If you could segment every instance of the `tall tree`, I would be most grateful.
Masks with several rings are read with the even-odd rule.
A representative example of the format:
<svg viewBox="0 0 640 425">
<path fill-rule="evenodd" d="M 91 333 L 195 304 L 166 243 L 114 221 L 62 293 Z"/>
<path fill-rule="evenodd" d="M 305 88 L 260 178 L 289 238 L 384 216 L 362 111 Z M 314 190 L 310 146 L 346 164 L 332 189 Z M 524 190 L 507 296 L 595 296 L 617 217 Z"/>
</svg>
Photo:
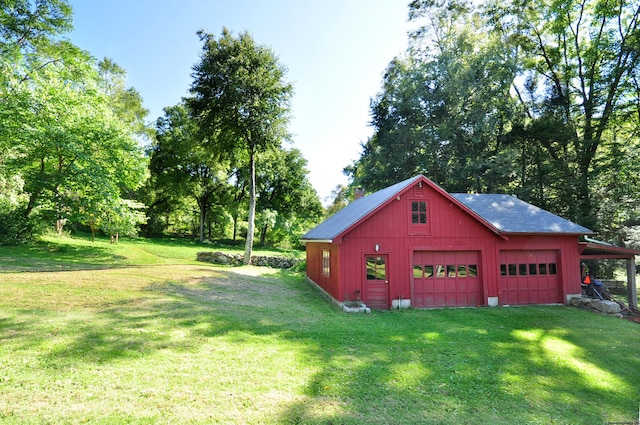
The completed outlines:
<svg viewBox="0 0 640 425">
<path fill-rule="evenodd" d="M 135 88 L 131 87 L 126 87 L 126 71 L 112 60 L 108 58 L 105 58 L 98 62 L 99 85 L 100 91 L 106 95 L 108 99 L 110 107 L 122 123 L 124 123 L 135 134 L 140 137 L 147 138 L 153 135 L 152 128 L 146 124 L 145 120 L 148 115 L 149 111 L 143 107 L 143 101 L 141 96 Z"/>
<path fill-rule="evenodd" d="M 71 27 L 72 9 L 66 0 L 8 0 L 0 4 L 0 116 L 4 125 L 0 126 L 0 172 L 22 183 L 25 201 L 23 217 L 38 217 L 56 220 L 59 232 L 67 218 L 93 223 L 106 222 L 97 215 L 106 214 L 113 218 L 121 213 L 133 217 L 127 209 L 133 204 L 122 199 L 126 193 L 138 187 L 144 179 L 146 164 L 137 140 L 142 128 L 144 111 L 141 98 L 132 94 L 126 101 L 115 92 L 124 90 L 124 71 L 111 62 L 111 69 L 120 79 L 112 85 L 114 91 L 107 92 L 92 56 L 61 37 Z M 124 116 L 132 110 L 139 114 L 134 120 Z"/>
<path fill-rule="evenodd" d="M 37 72 L 51 63 L 62 61 L 65 51 L 73 50 L 78 51 L 76 47 L 64 40 L 60 40 L 59 36 L 70 30 L 72 26 L 72 8 L 66 0 L 5 0 L 0 3 L 0 71 L 0 79 L 6 84 L 8 80 L 19 81 L 27 81 L 32 73 Z M 0 96 L 5 96 L 10 94 L 3 90 Z"/>
<path fill-rule="evenodd" d="M 79 50 L 59 37 L 71 28 L 71 8 L 65 0 L 43 0 L 35 2 L 28 0 L 7 0 L 0 3 L 0 123 L 0 181 L 3 187 L 0 191 L 0 221 L 13 224 L 6 226 L 0 226 L 0 238 L 6 242 L 19 242 L 28 240 L 32 235 L 35 223 L 26 219 L 23 211 L 28 198 L 24 192 L 24 180 L 20 172 L 15 166 L 14 160 L 20 155 L 22 145 L 29 142 L 24 136 L 24 128 L 30 125 L 33 78 L 53 63 L 64 61 Z"/>
<path fill-rule="evenodd" d="M 415 32 L 406 58 L 393 60 L 387 69 L 381 94 L 372 103 L 374 134 L 363 147 L 363 155 L 345 170 L 352 178 L 352 185 L 363 185 L 372 190 L 396 181 L 408 173 L 422 172 L 449 190 L 486 191 L 507 191 L 596 230 L 601 230 L 599 218 L 605 218 L 613 228 L 640 222 L 637 207 L 638 192 L 634 183 L 636 153 L 640 148 L 640 6 L 634 1 L 584 0 L 489 1 L 481 3 L 458 0 L 415 0 L 410 3 L 410 18 L 424 24 Z M 623 232 L 608 232 L 616 240 L 624 238 Z"/>
<path fill-rule="evenodd" d="M 83 79 L 71 84 L 60 76 L 55 66 L 45 71 L 44 78 L 37 81 L 28 113 L 28 124 L 16 136 L 17 140 L 28 140 L 28 143 L 17 143 L 17 153 L 11 161 L 12 167 L 22 175 L 29 198 L 26 214 L 37 213 L 48 219 L 61 220 L 77 216 L 81 200 L 84 208 L 93 207 L 85 201 L 92 199 L 101 200 L 95 206 L 105 206 L 104 200 L 111 200 L 112 211 L 121 211 L 119 200 L 126 190 L 138 188 L 144 179 L 146 163 L 133 130 L 122 122 L 111 107 L 106 96 L 97 91 L 97 74 L 90 69 Z"/>
<path fill-rule="evenodd" d="M 470 5 L 460 1 L 417 1 L 412 3 L 411 18 L 416 20 L 426 18 L 426 23 L 413 36 L 413 42 L 405 57 L 392 60 L 384 75 L 382 91 L 371 103 L 372 124 L 375 134 L 364 144 L 361 158 L 345 170 L 353 178 L 353 185 L 375 190 L 422 172 L 451 191 L 476 191 L 495 190 L 505 184 L 508 166 L 501 161 L 504 149 L 500 141 L 514 108 L 509 100 L 509 88 L 514 76 L 515 68 L 507 50 L 495 40 L 483 36 L 483 24 L 479 15 L 473 11 Z"/>
<path fill-rule="evenodd" d="M 600 0 L 526 1 L 513 0 L 508 2 L 489 1 L 484 8 L 498 35 L 509 42 L 520 54 L 522 84 L 515 83 L 519 99 L 530 120 L 553 120 L 555 126 L 569 137 L 566 144 L 551 140 L 540 144 L 552 158 L 567 158 L 574 173 L 572 184 L 575 188 L 577 208 L 576 216 L 572 217 L 588 227 L 597 228 L 594 204 L 591 195 L 591 186 L 598 168 L 598 155 L 614 127 L 631 114 L 639 114 L 637 83 L 640 72 L 640 6 L 637 1 L 623 0 L 618 1 Z"/>
<path fill-rule="evenodd" d="M 257 44 L 248 33 L 241 33 L 236 39 L 226 27 L 218 39 L 202 30 L 197 33 L 204 44 L 200 62 L 194 66 L 190 105 L 213 149 L 219 150 L 234 158 L 241 152 L 248 157 L 250 183 L 249 192 L 248 228 L 244 258 L 245 265 L 250 262 L 253 245 L 256 204 L 256 155 L 272 146 L 277 146 L 288 137 L 286 126 L 289 118 L 289 102 L 293 87 L 284 80 L 285 68 L 279 64 L 276 56 L 269 48 Z"/>
</svg>

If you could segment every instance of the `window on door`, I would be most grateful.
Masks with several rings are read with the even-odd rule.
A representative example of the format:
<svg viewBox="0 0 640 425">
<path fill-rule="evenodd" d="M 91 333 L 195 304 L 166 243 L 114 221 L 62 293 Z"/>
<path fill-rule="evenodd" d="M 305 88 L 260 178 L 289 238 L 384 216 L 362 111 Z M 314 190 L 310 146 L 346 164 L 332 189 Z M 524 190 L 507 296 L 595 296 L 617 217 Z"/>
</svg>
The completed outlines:
<svg viewBox="0 0 640 425">
<path fill-rule="evenodd" d="M 441 264 L 417 265 L 417 264 L 413 266 L 413 274 L 414 278 L 467 278 L 465 277 L 474 278 L 478 276 L 477 264 L 463 264 L 447 265 Z"/>
<path fill-rule="evenodd" d="M 367 280 L 386 280 L 386 264 L 385 257 L 368 256 L 366 259 L 366 270 Z"/>
<path fill-rule="evenodd" d="M 556 263 L 523 263 L 515 264 L 500 264 L 500 272 L 502 276 L 516 276 L 539 275 L 557 275 L 557 267 Z"/>
</svg>

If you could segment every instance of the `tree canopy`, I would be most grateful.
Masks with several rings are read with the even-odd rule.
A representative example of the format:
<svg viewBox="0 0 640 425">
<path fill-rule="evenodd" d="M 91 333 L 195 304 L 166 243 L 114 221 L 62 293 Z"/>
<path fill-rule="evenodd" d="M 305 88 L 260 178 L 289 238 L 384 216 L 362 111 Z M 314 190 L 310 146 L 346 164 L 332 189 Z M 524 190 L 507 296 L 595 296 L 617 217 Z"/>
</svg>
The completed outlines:
<svg viewBox="0 0 640 425">
<path fill-rule="evenodd" d="M 89 54 L 61 37 L 71 26 L 71 8 L 66 1 L 44 0 L 35 2 L 15 0 L 3 3 L 0 13 L 0 66 L 3 72 L 0 78 L 0 116 L 4 122 L 0 134 L 0 150 L 3 159 L 0 165 L 0 175 L 5 182 L 11 182 L 18 194 L 12 203 L 4 202 L 2 214 L 9 214 L 15 219 L 19 210 L 23 221 L 57 222 L 58 232 L 67 220 L 88 225 L 92 228 L 109 225 L 110 232 L 123 232 L 131 223 L 121 217 L 129 215 L 124 196 L 141 185 L 145 176 L 146 164 L 138 139 L 144 132 L 144 110 L 141 97 L 132 89 L 124 88 L 124 71 L 111 61 L 96 62 Z M 113 225 L 123 223 L 122 229 Z"/>
<path fill-rule="evenodd" d="M 410 18 L 419 24 L 406 54 L 393 60 L 384 74 L 382 90 L 371 102 L 373 136 L 364 144 L 361 157 L 344 169 L 354 185 L 376 190 L 417 173 L 423 173 L 450 191 L 491 192 L 511 193 L 621 241 L 625 240 L 624 226 L 636 223 L 638 216 L 638 171 L 640 96 L 638 80 L 640 68 L 640 8 L 636 2 L 596 0 L 576 1 L 489 1 L 478 4 L 464 1 L 415 0 L 410 3 Z"/>
<path fill-rule="evenodd" d="M 197 33 L 204 44 L 200 62 L 194 68 L 189 104 L 210 146 L 236 163 L 246 157 L 248 161 L 249 175 L 249 201 L 248 224 L 244 259 L 245 265 L 250 262 L 253 244 L 256 204 L 256 157 L 258 153 L 280 145 L 288 136 L 289 101 L 293 87 L 284 80 L 285 68 L 279 64 L 276 56 L 269 48 L 257 44 L 247 32 L 240 34 L 236 39 L 226 27 L 218 39 L 202 31 Z"/>
<path fill-rule="evenodd" d="M 60 233 L 66 228 L 108 234 L 115 242 L 120 235 L 133 235 L 141 226 L 147 235 L 176 234 L 198 235 L 200 241 L 246 235 L 246 259 L 250 258 L 256 220 L 260 227 L 260 242 L 297 247 L 297 237 L 317 222 L 323 211 L 317 195 L 309 182 L 306 161 L 298 150 L 283 147 L 288 138 L 289 101 L 293 87 L 284 80 L 286 71 L 270 48 L 257 44 L 247 32 L 235 37 L 225 28 L 219 39 L 202 31 L 198 33 L 203 45 L 201 60 L 194 68 L 191 95 L 176 105 L 167 107 L 153 129 L 145 120 L 148 113 L 137 90 L 126 85 L 126 71 L 109 57 L 99 61 L 64 37 L 72 27 L 72 8 L 67 0 L 9 0 L 0 3 L 0 215 L 0 242 L 22 243 L 46 227 L 54 227 Z"/>
</svg>

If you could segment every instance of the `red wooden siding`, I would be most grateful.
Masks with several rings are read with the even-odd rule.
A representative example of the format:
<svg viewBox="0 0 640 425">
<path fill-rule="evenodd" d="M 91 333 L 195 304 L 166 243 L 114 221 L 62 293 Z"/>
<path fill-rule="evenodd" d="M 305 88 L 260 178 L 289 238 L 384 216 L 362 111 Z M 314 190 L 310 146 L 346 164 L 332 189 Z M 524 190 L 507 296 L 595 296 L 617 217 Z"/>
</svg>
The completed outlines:
<svg viewBox="0 0 640 425">
<path fill-rule="evenodd" d="M 377 212 L 358 224 L 332 243 L 307 243 L 307 275 L 338 301 L 352 300 L 360 297 L 366 303 L 372 303 L 374 308 L 389 308 L 390 299 L 411 299 L 414 307 L 484 305 L 495 298 L 501 304 L 553 303 L 566 302 L 567 294 L 580 294 L 580 280 L 578 235 L 513 235 L 503 238 L 426 183 L 419 190 L 409 187 Z M 536 271 L 537 280 L 529 274 L 526 281 L 511 281 L 501 275 L 500 265 L 517 252 L 523 252 L 537 257 L 530 264 L 556 263 L 556 275 L 540 276 L 539 265 Z M 440 255 L 443 266 L 456 265 L 456 278 L 448 276 L 430 286 L 425 277 L 414 278 L 414 258 L 427 265 L 426 260 L 435 264 Z M 386 256 L 387 288 L 378 287 L 373 292 L 366 277 L 366 256 Z M 411 223 L 411 204 L 415 201 L 425 201 L 427 208 L 427 223 Z M 329 277 L 322 275 L 322 249 L 331 251 L 331 273 Z M 477 275 L 463 278 L 457 267 L 464 265 L 468 271 L 470 265 L 477 265 Z M 556 260 L 547 258 L 552 251 Z"/>
<path fill-rule="evenodd" d="M 328 243 L 308 243 L 306 249 L 306 276 L 323 289 L 335 299 L 342 301 L 339 274 L 340 274 L 339 259 L 339 246 Z M 323 254 L 323 250 L 329 251 L 330 259 L 330 269 L 329 276 L 323 275 L 323 266 L 322 262 Z"/>
<path fill-rule="evenodd" d="M 558 255 L 556 250 L 534 250 L 522 251 L 506 250 L 500 252 L 500 283 L 499 287 L 500 295 L 500 303 L 504 305 L 562 303 L 563 301 L 561 282 L 559 278 Z"/>
<path fill-rule="evenodd" d="M 413 285 L 412 298 L 414 307 L 475 306 L 484 304 L 483 299 L 481 282 L 479 274 L 479 254 L 474 251 L 418 251 L 414 253 L 413 266 Z"/>
<path fill-rule="evenodd" d="M 497 239 L 496 235 L 460 208 L 441 196 L 430 187 L 423 185 L 421 199 L 411 188 L 389 203 L 386 207 L 370 217 L 346 234 L 342 241 L 340 263 L 351 266 L 342 268 L 341 281 L 346 294 L 361 291 L 364 303 L 368 301 L 365 296 L 365 281 L 363 261 L 366 255 L 385 254 L 389 256 L 389 299 L 412 299 L 413 257 L 414 251 L 437 251 L 450 250 L 479 252 L 487 250 L 487 242 Z M 427 215 L 428 219 L 423 232 L 416 231 L 417 226 L 411 223 L 411 201 L 422 200 L 427 202 L 428 208 Z M 465 296 L 468 302 L 463 305 L 485 305 L 485 291 L 481 289 L 471 297 L 462 295 L 454 304 L 462 306 Z"/>
</svg>

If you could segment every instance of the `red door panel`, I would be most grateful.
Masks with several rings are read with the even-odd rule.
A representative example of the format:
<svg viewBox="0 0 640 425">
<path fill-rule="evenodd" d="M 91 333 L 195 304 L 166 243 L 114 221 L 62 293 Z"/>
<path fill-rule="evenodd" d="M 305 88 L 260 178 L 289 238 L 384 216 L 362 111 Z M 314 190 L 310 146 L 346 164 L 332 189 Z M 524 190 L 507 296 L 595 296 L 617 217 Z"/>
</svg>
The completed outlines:
<svg viewBox="0 0 640 425">
<path fill-rule="evenodd" d="M 364 259 L 365 267 L 365 288 L 364 301 L 369 308 L 379 310 L 389 309 L 389 290 L 388 255 L 366 255 Z"/>
<path fill-rule="evenodd" d="M 479 255 L 477 251 L 415 251 L 413 257 L 412 306 L 419 308 L 454 306 L 474 306 L 483 304 L 483 297 L 479 271 Z"/>
<path fill-rule="evenodd" d="M 528 251 L 500 251 L 500 276 L 499 299 L 501 305 L 512 305 L 558 303 L 563 302 L 558 271 L 558 256 L 556 250 L 532 250 Z"/>
</svg>

